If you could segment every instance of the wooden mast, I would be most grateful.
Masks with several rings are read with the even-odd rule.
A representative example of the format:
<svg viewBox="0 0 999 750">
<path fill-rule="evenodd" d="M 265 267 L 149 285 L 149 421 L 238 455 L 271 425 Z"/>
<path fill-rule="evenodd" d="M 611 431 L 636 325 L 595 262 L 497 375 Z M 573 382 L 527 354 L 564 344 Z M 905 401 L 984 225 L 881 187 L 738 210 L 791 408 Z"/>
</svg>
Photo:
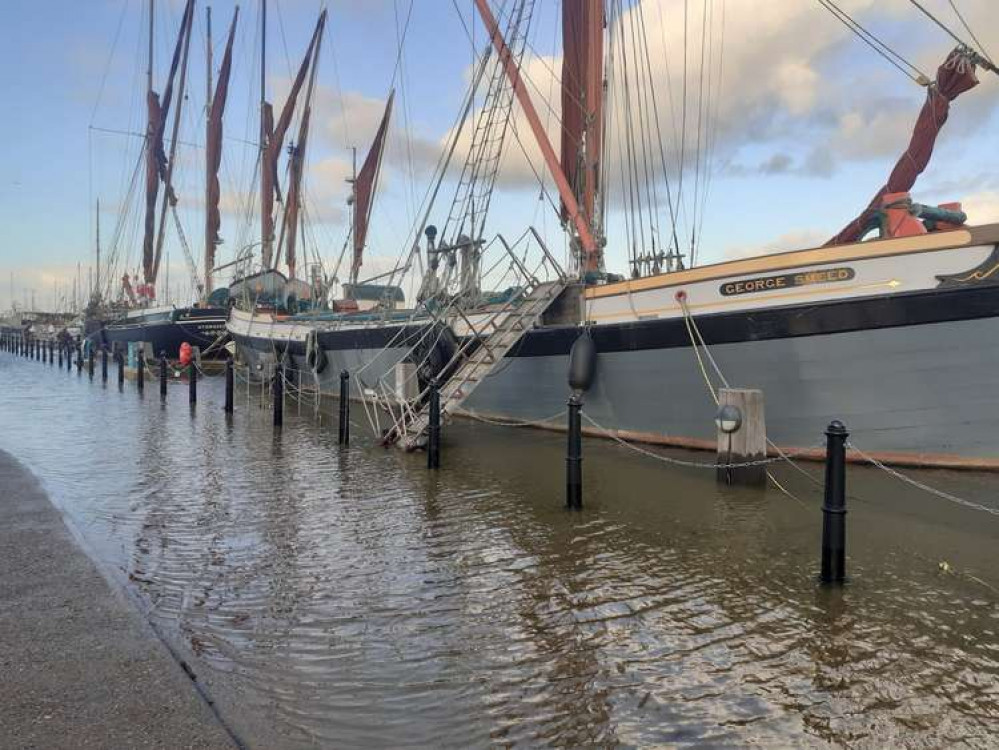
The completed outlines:
<svg viewBox="0 0 999 750">
<path fill-rule="evenodd" d="M 211 7 L 209 4 L 206 8 L 206 102 L 205 107 L 206 127 L 206 148 L 205 152 L 206 164 L 205 197 L 205 223 L 204 276 L 204 298 L 211 294 L 213 285 L 212 271 L 214 250 L 214 239 L 210 224 L 210 212 L 211 190 L 210 183 L 212 169 L 209 150 L 207 144 L 211 136 L 211 116 L 213 100 L 212 84 L 213 70 L 213 58 L 211 12 Z"/>
<path fill-rule="evenodd" d="M 182 57 L 176 107 L 172 126 L 170 152 L 168 157 L 164 179 L 165 187 L 161 208 L 154 263 L 153 281 L 158 274 L 165 235 L 165 220 L 167 208 L 176 204 L 177 200 L 173 190 L 172 179 L 185 91 L 189 49 L 193 20 L 194 0 L 188 0 L 182 22 L 180 33 L 183 37 Z M 169 106 L 169 94 L 165 94 L 164 106 Z"/>
<path fill-rule="evenodd" d="M 569 218 L 575 229 L 583 250 L 582 272 L 597 271 L 600 267 L 600 252 L 589 226 L 589 220 L 577 202 L 574 192 L 565 175 L 524 84 L 517 66 L 486 0 L 475 0 L 476 5 L 513 89 L 519 101 L 557 187 Z"/>
<path fill-rule="evenodd" d="M 100 268 L 101 254 L 100 231 L 100 199 L 97 197 L 96 206 L 96 273 L 96 282 L 94 287 L 91 291 L 92 296 L 96 293 L 100 294 Z"/>
<path fill-rule="evenodd" d="M 261 235 L 261 257 L 264 265 L 269 266 L 271 250 L 270 244 L 271 240 L 267 235 L 266 226 L 268 222 L 265 212 L 269 212 L 269 201 L 266 193 L 269 189 L 264 173 L 267 161 L 268 136 L 266 90 L 266 36 L 267 0 L 261 0 L 261 25 L 260 29 L 261 41 L 260 86 L 260 169 L 260 181 Z"/>
</svg>

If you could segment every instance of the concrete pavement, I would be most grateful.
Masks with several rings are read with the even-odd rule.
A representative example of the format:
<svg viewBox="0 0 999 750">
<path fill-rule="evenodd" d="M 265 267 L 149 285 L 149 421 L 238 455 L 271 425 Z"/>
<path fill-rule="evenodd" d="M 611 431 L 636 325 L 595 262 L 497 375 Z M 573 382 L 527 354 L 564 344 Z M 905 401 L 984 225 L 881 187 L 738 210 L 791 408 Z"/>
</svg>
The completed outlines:
<svg viewBox="0 0 999 750">
<path fill-rule="evenodd" d="M 8 455 L 0 451 L 0 747 L 5 749 L 164 748 L 232 748 L 237 746 L 183 670 L 133 604 L 111 586 L 79 546 L 33 475 Z"/>
</svg>

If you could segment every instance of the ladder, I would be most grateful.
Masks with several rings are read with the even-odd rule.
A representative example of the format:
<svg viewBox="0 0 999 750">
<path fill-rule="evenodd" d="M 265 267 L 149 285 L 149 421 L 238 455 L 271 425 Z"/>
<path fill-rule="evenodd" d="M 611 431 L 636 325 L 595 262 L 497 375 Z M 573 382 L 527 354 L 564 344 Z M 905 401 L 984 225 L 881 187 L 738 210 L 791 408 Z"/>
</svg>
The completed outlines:
<svg viewBox="0 0 999 750">
<path fill-rule="evenodd" d="M 492 330 L 485 335 L 478 332 L 470 319 L 462 311 L 457 311 L 472 333 L 458 350 L 445 370 L 449 369 L 457 362 L 461 362 L 450 378 L 439 386 L 441 419 L 457 410 L 479 385 L 503 360 L 506 355 L 540 319 L 567 286 L 564 280 L 533 284 L 517 306 L 509 303 L 492 315 L 480 328 Z M 421 446 L 425 440 L 429 427 L 429 388 L 420 393 L 419 406 L 404 412 L 385 438 L 385 444 L 397 441 L 405 450 L 412 450 Z M 472 348 L 477 340 L 480 346 Z"/>
</svg>

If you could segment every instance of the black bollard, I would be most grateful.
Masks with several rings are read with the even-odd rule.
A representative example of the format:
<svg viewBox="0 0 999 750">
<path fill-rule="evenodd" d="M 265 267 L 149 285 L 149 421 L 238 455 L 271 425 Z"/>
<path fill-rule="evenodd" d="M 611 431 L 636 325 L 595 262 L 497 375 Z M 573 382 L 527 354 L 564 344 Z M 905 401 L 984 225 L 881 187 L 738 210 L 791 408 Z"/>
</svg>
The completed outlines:
<svg viewBox="0 0 999 750">
<path fill-rule="evenodd" d="M 273 426 L 280 427 L 283 423 L 283 417 L 284 377 L 282 366 L 278 364 L 275 369 L 272 385 L 273 407 Z"/>
<path fill-rule="evenodd" d="M 63 348 L 61 344 L 58 348 L 58 364 L 60 371 L 63 366 Z"/>
<path fill-rule="evenodd" d="M 821 579 L 823 583 L 842 584 L 845 579 L 845 539 L 846 535 L 845 518 L 846 513 L 845 486 L 845 443 L 849 434 L 841 422 L 833 420 L 826 429 L 827 447 L 825 474 L 825 493 L 824 498 L 821 561 Z"/>
<path fill-rule="evenodd" d="M 167 360 L 165 351 L 161 351 L 159 363 L 160 389 L 160 393 L 161 399 L 165 401 L 167 396 Z"/>
<path fill-rule="evenodd" d="M 440 441 L 441 431 L 440 394 L 438 381 L 435 377 L 430 383 L 428 425 L 427 462 L 428 469 L 438 469 L 440 465 Z"/>
<path fill-rule="evenodd" d="M 198 378 L 196 365 L 193 359 L 189 366 L 189 402 L 192 407 L 197 403 L 197 378 Z"/>
<path fill-rule="evenodd" d="M 137 389 L 140 394 L 144 392 L 145 367 L 144 352 L 141 346 L 137 349 L 136 356 L 136 381 Z"/>
<path fill-rule="evenodd" d="M 83 362 L 82 349 L 81 345 L 78 341 L 75 348 L 76 350 L 76 357 L 77 371 L 78 375 L 82 374 Z"/>
<path fill-rule="evenodd" d="M 225 371 L 225 393 L 224 412 L 227 414 L 232 414 L 234 409 L 234 367 L 232 358 L 231 357 L 226 360 Z"/>
<path fill-rule="evenodd" d="M 55 364 L 55 356 L 54 358 L 55 350 L 55 346 L 53 341 L 49 339 L 48 346 L 48 362 L 51 366 Z"/>
<path fill-rule="evenodd" d="M 123 353 L 120 351 L 116 351 L 115 357 L 117 364 L 117 381 L 120 390 L 124 387 L 125 371 L 124 369 L 125 365 L 125 359 Z"/>
<path fill-rule="evenodd" d="M 578 510 L 582 509 L 582 474 L 581 419 L 580 414 L 582 405 L 578 395 L 574 393 L 568 401 L 567 447 L 566 462 L 566 508 Z"/>
<path fill-rule="evenodd" d="M 108 350 L 106 346 L 102 346 L 101 351 L 101 372 L 102 382 L 106 383 L 108 378 Z"/>
<path fill-rule="evenodd" d="M 338 441 L 340 445 L 349 445 L 350 426 L 349 423 L 349 373 L 346 369 L 341 371 L 340 376 L 339 417 L 339 430 Z"/>
<path fill-rule="evenodd" d="M 95 352 L 93 342 L 90 342 L 90 346 L 88 348 L 88 373 L 90 378 L 93 379 L 94 375 L 95 367 Z"/>
</svg>

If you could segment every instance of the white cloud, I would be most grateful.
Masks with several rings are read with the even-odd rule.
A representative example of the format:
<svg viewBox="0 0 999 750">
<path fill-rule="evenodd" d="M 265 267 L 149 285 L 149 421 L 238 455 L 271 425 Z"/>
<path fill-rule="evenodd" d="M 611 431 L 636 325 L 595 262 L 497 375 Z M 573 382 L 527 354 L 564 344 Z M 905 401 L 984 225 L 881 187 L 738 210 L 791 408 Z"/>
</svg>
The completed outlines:
<svg viewBox="0 0 999 750">
<path fill-rule="evenodd" d="M 968 224 L 977 225 L 999 222 L 999 191 L 992 190 L 968 194 L 961 199 L 962 207 L 968 216 Z"/>
</svg>

